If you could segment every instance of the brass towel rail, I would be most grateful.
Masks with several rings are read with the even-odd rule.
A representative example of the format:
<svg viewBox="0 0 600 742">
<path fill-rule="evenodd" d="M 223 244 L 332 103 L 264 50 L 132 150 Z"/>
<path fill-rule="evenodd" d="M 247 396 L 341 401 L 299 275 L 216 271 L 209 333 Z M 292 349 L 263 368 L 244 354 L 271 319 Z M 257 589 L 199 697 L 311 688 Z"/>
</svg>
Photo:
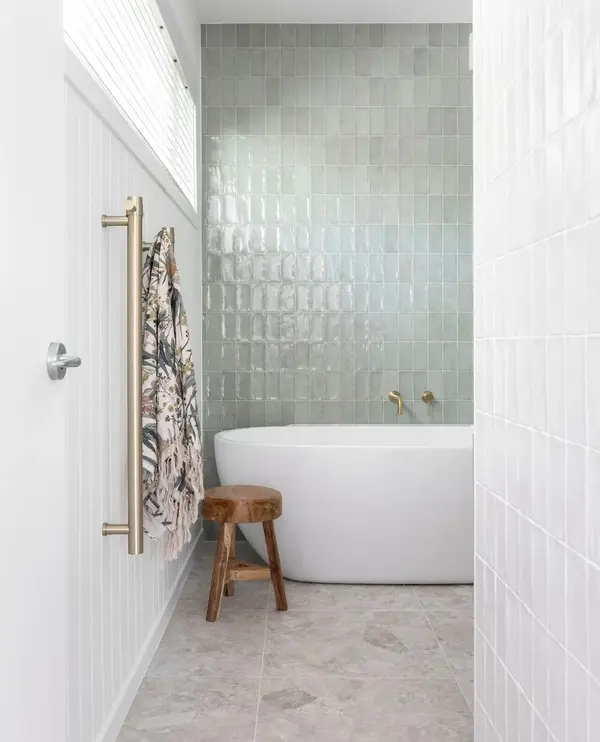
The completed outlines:
<svg viewBox="0 0 600 742">
<path fill-rule="evenodd" d="M 142 260 L 142 237 L 143 199 L 138 196 L 126 198 L 125 216 L 112 216 L 102 215 L 101 222 L 103 227 L 119 226 L 127 228 L 127 401 L 128 524 L 103 524 L 102 531 L 103 536 L 116 535 L 128 535 L 128 554 L 133 555 L 143 554 L 143 481 L 142 458 Z"/>
</svg>

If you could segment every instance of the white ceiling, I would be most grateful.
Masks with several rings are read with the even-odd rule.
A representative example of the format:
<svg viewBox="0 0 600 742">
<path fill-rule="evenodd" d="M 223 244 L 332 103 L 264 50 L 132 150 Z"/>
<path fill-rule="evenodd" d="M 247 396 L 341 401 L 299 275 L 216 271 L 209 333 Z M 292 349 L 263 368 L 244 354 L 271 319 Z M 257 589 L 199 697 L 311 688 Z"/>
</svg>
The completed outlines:
<svg viewBox="0 0 600 742">
<path fill-rule="evenodd" d="M 203 23 L 410 23 L 470 22 L 472 18 L 472 0 L 197 0 L 199 20 Z"/>
</svg>

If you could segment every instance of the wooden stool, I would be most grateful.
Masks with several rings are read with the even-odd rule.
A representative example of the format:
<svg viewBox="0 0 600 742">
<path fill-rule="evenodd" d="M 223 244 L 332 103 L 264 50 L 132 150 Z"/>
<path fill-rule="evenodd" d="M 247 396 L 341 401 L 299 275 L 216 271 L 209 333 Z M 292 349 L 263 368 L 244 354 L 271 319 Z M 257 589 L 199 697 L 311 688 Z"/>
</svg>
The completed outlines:
<svg viewBox="0 0 600 742">
<path fill-rule="evenodd" d="M 219 617 L 223 592 L 228 596 L 233 596 L 235 588 L 235 580 L 252 580 L 271 579 L 275 595 L 277 610 L 287 611 L 287 601 L 273 521 L 282 515 L 282 497 L 280 492 L 270 488 L 248 485 L 239 486 L 217 487 L 206 491 L 202 506 L 202 514 L 204 518 L 221 523 L 213 570 L 206 620 L 213 623 Z M 263 522 L 269 565 L 264 567 L 235 559 L 235 526 L 240 523 L 258 523 Z"/>
</svg>

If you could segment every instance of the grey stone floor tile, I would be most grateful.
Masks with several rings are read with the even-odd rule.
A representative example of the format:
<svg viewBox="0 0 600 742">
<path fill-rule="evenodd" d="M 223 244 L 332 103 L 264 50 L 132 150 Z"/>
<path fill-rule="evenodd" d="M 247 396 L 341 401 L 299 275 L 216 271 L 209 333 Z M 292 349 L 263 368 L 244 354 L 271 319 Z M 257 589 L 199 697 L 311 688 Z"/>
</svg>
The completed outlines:
<svg viewBox="0 0 600 742">
<path fill-rule="evenodd" d="M 425 585 L 423 586 L 415 586 L 416 593 L 426 611 L 463 609 L 467 612 L 473 612 L 473 585 L 467 585 L 452 586 L 444 585 Z"/>
<path fill-rule="evenodd" d="M 276 679 L 264 679 L 262 683 L 256 742 L 377 742 L 447 742 L 451 740 L 470 742 L 473 738 L 473 726 L 471 714 L 459 689 L 454 680 L 422 681 L 400 681 L 396 680 L 299 678 L 294 680 Z"/>
<path fill-rule="evenodd" d="M 473 586 L 397 586 L 325 585 L 285 581 L 290 611 L 276 613 L 270 582 L 237 583 L 235 597 L 224 598 L 220 620 L 207 624 L 205 617 L 215 544 L 206 542 L 195 551 L 193 566 L 176 609 L 117 742 L 395 742 L 472 742 L 473 654 Z M 261 563 L 247 543 L 237 543 L 239 557 Z"/>
<path fill-rule="evenodd" d="M 198 679 L 150 678 L 143 682 L 117 741 L 119 742 L 253 742 L 254 738 L 259 681 L 206 678 Z"/>
<path fill-rule="evenodd" d="M 473 674 L 474 632 L 473 621 L 465 616 L 461 609 L 456 611 L 428 612 L 427 616 L 446 656 L 454 672 L 463 675 Z"/>
<path fill-rule="evenodd" d="M 368 585 L 348 585 L 305 583 L 286 580 L 285 584 L 290 610 L 357 611 L 414 610 L 420 610 L 420 603 L 412 586 Z M 272 595 L 269 602 L 274 603 Z"/>
<path fill-rule="evenodd" d="M 267 629 L 263 673 L 264 677 L 328 676 L 349 677 L 358 676 L 423 678 L 452 676 L 436 638 L 423 612 L 412 611 L 384 612 L 342 612 L 334 617 L 319 611 L 291 611 L 286 614 L 267 614 Z"/>
<path fill-rule="evenodd" d="M 208 676 L 222 677 L 255 678 L 260 676 L 265 630 L 265 611 L 223 611 L 218 621 L 214 623 L 206 622 L 203 614 L 189 611 L 175 611 L 148 672 L 148 677 L 174 677 L 178 678 Z"/>
<path fill-rule="evenodd" d="M 468 670 L 462 671 L 455 671 L 456 678 L 463 693 L 471 709 L 474 709 L 474 674 L 472 669 Z"/>
</svg>

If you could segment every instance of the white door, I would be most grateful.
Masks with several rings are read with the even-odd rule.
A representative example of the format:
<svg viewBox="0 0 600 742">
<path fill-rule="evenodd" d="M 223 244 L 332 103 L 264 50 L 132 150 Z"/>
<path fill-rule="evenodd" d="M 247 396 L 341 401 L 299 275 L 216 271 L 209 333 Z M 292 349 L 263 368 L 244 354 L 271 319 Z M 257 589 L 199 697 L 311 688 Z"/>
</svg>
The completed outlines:
<svg viewBox="0 0 600 742">
<path fill-rule="evenodd" d="M 64 341 L 65 313 L 63 106 L 64 93 L 61 0 L 3 0 L 0 18 L 0 89 L 2 97 L 0 120 L 0 275 L 0 344 L 0 522 L 0 738 L 12 742 L 62 742 L 66 739 L 65 558 L 65 412 L 67 385 L 78 369 L 69 370 L 64 381 L 50 381 L 46 371 L 46 353 L 50 341 Z"/>
</svg>

